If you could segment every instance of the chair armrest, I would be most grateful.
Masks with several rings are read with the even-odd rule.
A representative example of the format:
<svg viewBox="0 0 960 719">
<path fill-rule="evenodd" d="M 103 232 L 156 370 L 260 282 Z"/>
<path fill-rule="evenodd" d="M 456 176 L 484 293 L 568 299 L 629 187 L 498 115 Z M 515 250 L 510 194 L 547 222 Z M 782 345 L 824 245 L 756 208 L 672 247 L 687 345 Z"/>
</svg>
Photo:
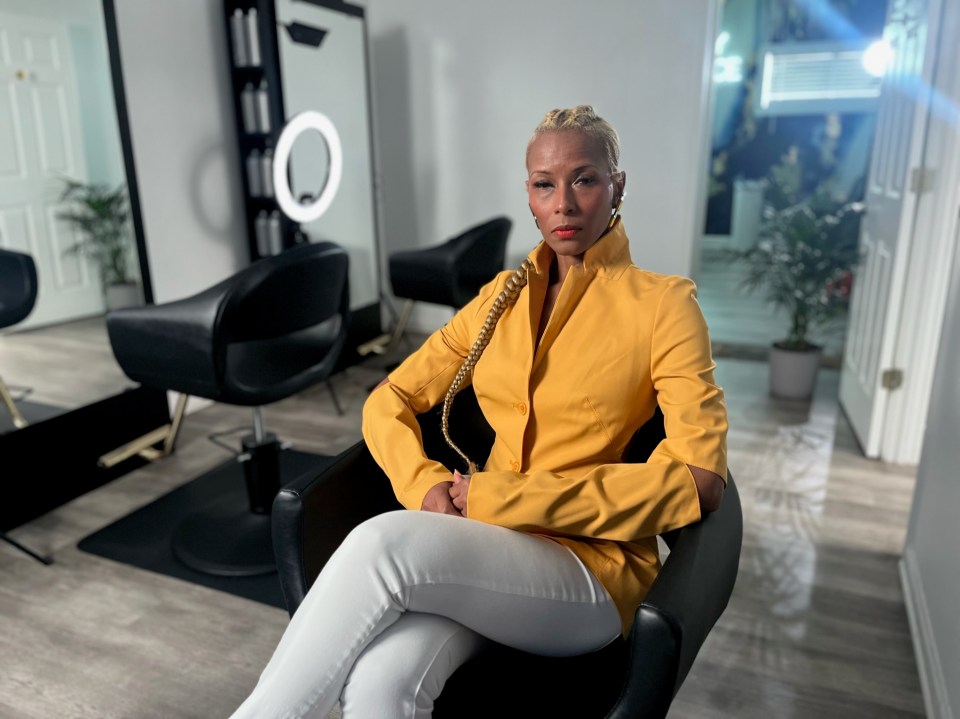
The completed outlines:
<svg viewBox="0 0 960 719">
<path fill-rule="evenodd" d="M 281 587 L 288 612 L 292 616 L 329 557 L 353 528 L 364 520 L 383 512 L 401 508 L 385 475 L 373 459 L 364 442 L 360 441 L 334 458 L 330 465 L 318 473 L 314 470 L 298 477 L 280 489 L 272 505 L 272 538 Z"/>
<path fill-rule="evenodd" d="M 628 677 L 621 697 L 606 719 L 625 719 L 636 716 L 665 717 L 673 698 L 677 693 L 707 636 L 727 606 L 736 580 L 742 543 L 742 510 L 738 490 L 730 473 L 720 508 L 701 521 L 681 529 L 675 543 L 647 595 L 639 607 L 628 640 Z"/>
</svg>

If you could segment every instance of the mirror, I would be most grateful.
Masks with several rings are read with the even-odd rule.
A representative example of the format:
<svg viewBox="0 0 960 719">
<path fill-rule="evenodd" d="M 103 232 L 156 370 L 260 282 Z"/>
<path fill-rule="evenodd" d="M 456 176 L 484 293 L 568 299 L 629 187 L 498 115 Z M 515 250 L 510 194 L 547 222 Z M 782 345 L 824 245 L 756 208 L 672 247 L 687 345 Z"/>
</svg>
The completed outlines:
<svg viewBox="0 0 960 719">
<path fill-rule="evenodd" d="M 39 291 L 33 311 L 23 320 L 0 331 L 0 372 L 30 427 L 134 387 L 115 363 L 105 329 L 105 312 L 114 302 L 139 303 L 150 300 L 149 278 L 139 261 L 143 251 L 135 187 L 127 178 L 127 160 L 114 90 L 110 47 L 116 48 L 115 28 L 107 29 L 113 6 L 98 0 L 5 0 L 0 7 L 0 63 L 3 67 L 4 86 L 0 111 L 0 247 L 30 254 L 36 265 Z M 105 197 L 96 191 L 113 192 L 120 188 L 123 201 L 113 204 L 122 213 L 110 222 L 122 222 L 124 287 L 117 286 L 115 273 L 103 275 L 98 259 L 109 257 L 86 251 L 95 247 L 77 244 L 89 236 L 68 215 L 80 216 Z M 10 414 L 0 405 L 0 435 L 15 431 Z M 69 201 L 62 198 L 68 181 L 80 183 Z M 124 300 L 115 298 L 124 291 L 133 295 Z"/>
<path fill-rule="evenodd" d="M 353 310 L 378 305 L 380 298 L 375 216 L 365 27 L 362 8 L 347 4 L 334 9 L 317 4 L 292 0 L 276 0 L 275 7 L 284 115 L 287 123 L 311 113 L 328 118 L 342 147 L 342 163 L 337 162 L 335 148 L 331 146 L 331 133 L 314 127 L 298 134 L 291 147 L 288 165 L 291 194 L 300 205 L 324 202 L 317 194 L 337 184 L 335 195 L 330 192 L 330 205 L 315 219 L 299 220 L 301 230 L 310 241 L 329 240 L 343 246 L 350 256 L 350 276 L 351 306 Z M 338 165 L 342 165 L 342 179 L 335 183 Z"/>
</svg>

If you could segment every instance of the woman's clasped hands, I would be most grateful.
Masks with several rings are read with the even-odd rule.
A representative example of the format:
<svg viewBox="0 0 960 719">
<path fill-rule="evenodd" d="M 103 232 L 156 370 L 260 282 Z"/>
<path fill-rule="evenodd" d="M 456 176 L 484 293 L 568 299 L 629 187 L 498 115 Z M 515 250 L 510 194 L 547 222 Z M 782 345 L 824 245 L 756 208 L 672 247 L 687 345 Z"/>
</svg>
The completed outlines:
<svg viewBox="0 0 960 719">
<path fill-rule="evenodd" d="M 454 469 L 452 481 L 439 483 L 433 486 L 426 494 L 422 502 L 420 510 L 466 517 L 467 513 L 467 497 L 471 475 L 465 475 Z"/>
</svg>

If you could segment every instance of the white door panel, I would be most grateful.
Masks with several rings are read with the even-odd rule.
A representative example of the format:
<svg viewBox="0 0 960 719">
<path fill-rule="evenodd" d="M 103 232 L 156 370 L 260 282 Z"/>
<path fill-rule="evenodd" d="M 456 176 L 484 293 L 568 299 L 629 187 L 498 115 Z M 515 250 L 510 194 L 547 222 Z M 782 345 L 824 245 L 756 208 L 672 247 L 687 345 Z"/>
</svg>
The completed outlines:
<svg viewBox="0 0 960 719">
<path fill-rule="evenodd" d="M 878 457 L 888 392 L 880 386 L 883 371 L 891 365 L 895 349 L 896 329 L 902 304 L 910 239 L 916 208 L 916 193 L 910 190 L 911 172 L 921 164 L 935 48 L 927 46 L 928 14 L 938 11 L 939 0 L 891 0 L 885 35 L 893 50 L 893 62 L 883 80 L 866 195 L 867 210 L 861 229 L 861 263 L 855 276 L 853 297 L 840 383 L 840 402 L 867 457 Z"/>
<path fill-rule="evenodd" d="M 2 13 L 0 17 L 0 186 L 0 246 L 31 253 L 37 265 L 39 292 L 36 307 L 29 317 L 16 328 L 20 330 L 97 314 L 105 310 L 97 269 L 81 256 L 65 252 L 76 240 L 75 230 L 57 216 L 67 208 L 59 200 L 62 176 L 85 181 L 87 177 L 77 94 L 65 27 L 36 16 Z"/>
</svg>

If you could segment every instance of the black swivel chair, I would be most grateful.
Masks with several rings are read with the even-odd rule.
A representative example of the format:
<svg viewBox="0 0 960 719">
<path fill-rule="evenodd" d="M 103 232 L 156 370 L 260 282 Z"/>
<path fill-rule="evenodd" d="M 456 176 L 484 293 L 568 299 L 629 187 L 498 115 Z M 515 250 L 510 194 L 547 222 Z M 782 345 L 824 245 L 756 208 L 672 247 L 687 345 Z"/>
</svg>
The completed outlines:
<svg viewBox="0 0 960 719">
<path fill-rule="evenodd" d="M 29 254 L 0 248 L 0 330 L 10 327 L 26 319 L 35 307 L 38 291 L 38 280 L 35 262 Z M 18 407 L 8 387 L 0 375 L 0 399 L 10 416 L 15 429 L 25 428 L 29 423 Z M 37 553 L 10 537 L 4 532 L 0 532 L 0 540 L 4 541 L 44 564 L 51 564 L 52 560 Z"/>
<path fill-rule="evenodd" d="M 655 582 L 636 611 L 635 622 L 628 637 L 594 653 L 572 658 L 541 657 L 495 644 L 457 670 L 448 681 L 434 708 L 434 719 L 558 717 L 564 719 L 663 719 L 707 636 L 726 607 L 737 577 L 742 538 L 742 514 L 738 490 L 730 474 L 720 508 L 699 522 L 662 536 L 670 551 Z M 381 512 L 400 508 L 386 478 L 361 440 L 336 458 L 334 463 L 317 475 L 303 477 L 281 489 L 273 504 L 273 537 L 281 584 L 288 611 L 292 616 L 332 552 L 355 525 Z M 455 441 L 470 456 L 485 456 L 493 436 L 479 409 L 471 387 L 461 391 L 452 407 L 450 426 Z M 429 455 L 453 468 L 463 463 L 446 445 L 440 431 L 439 407 L 419 417 L 425 449 Z M 659 412 L 637 432 L 624 456 L 624 461 L 643 462 L 664 436 L 663 418 Z"/>
<path fill-rule="evenodd" d="M 393 296 L 406 300 L 391 334 L 382 335 L 357 349 L 362 354 L 383 354 L 401 339 L 415 303 L 422 302 L 460 309 L 474 297 L 482 286 L 493 279 L 497 273 L 504 270 L 507 242 L 513 222 L 505 216 L 498 216 L 473 226 L 440 244 L 425 248 L 392 253 L 389 258 L 389 274 Z"/>
<path fill-rule="evenodd" d="M 35 307 L 38 290 L 37 270 L 33 258 L 28 254 L 0 248 L 0 329 L 8 328 L 26 319 Z M 27 426 L 28 422 L 16 405 L 15 400 L 0 375 L 0 398 L 12 420 L 14 427 L 19 428 Z"/>
<path fill-rule="evenodd" d="M 270 535 L 270 506 L 280 486 L 284 446 L 273 433 L 263 431 L 262 406 L 287 398 L 320 382 L 326 382 L 341 414 L 330 380 L 345 345 L 350 315 L 347 252 L 332 242 L 301 245 L 260 260 L 205 291 L 174 302 L 117 310 L 108 314 L 107 327 L 112 349 L 124 374 L 142 385 L 181 393 L 175 415 L 165 434 L 151 434 L 100 460 L 107 466 L 136 452 L 152 460 L 172 451 L 189 396 L 254 408 L 253 433 L 243 438 L 240 459 L 249 507 L 220 503 L 200 508 L 176 529 L 173 548 L 179 559 L 195 570 L 222 576 L 252 576 L 276 571 Z M 162 452 L 151 447 L 160 441 L 164 443 Z"/>
</svg>

